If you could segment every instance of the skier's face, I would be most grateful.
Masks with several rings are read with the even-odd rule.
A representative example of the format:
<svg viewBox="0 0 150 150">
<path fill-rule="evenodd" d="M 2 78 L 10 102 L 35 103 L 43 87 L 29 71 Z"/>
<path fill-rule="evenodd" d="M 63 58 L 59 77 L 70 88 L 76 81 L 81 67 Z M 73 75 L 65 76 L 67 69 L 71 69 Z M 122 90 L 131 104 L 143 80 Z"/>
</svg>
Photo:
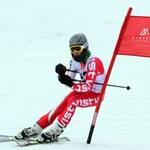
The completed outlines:
<svg viewBox="0 0 150 150">
<path fill-rule="evenodd" d="M 80 52 L 74 52 L 73 54 L 74 56 L 78 56 L 81 55 L 82 51 Z"/>
</svg>

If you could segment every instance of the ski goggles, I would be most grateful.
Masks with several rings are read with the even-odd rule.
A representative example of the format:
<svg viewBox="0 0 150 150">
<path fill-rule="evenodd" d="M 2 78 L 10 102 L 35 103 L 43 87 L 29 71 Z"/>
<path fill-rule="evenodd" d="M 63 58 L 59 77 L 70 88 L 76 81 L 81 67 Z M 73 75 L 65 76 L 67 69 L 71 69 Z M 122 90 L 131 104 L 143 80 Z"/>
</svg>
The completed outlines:
<svg viewBox="0 0 150 150">
<path fill-rule="evenodd" d="M 76 45 L 70 46 L 71 53 L 79 53 L 83 51 L 83 49 L 87 47 L 88 46 L 88 42 L 84 43 L 86 44 L 80 45 Z"/>
</svg>

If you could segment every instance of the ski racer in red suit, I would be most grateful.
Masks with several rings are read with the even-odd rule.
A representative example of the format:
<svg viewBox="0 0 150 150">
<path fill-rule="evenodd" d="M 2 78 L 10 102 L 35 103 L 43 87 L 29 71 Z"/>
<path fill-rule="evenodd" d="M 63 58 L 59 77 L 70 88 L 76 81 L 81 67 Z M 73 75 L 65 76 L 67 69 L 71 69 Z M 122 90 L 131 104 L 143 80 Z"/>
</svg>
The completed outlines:
<svg viewBox="0 0 150 150">
<path fill-rule="evenodd" d="M 76 107 L 80 107 L 82 108 L 96 106 L 99 100 L 99 96 L 101 92 L 102 86 L 103 85 L 98 84 L 94 84 L 95 82 L 102 83 L 104 82 L 105 76 L 105 72 L 102 61 L 97 57 L 93 56 L 89 50 L 89 45 L 86 37 L 83 33 L 79 33 L 72 36 L 69 42 L 72 58 L 70 62 L 70 65 L 69 72 L 65 71 L 67 70 L 65 66 L 61 64 L 58 64 L 55 69 L 55 70 L 58 74 L 58 80 L 63 84 L 68 86 L 73 89 L 72 90 L 62 101 L 56 108 L 51 110 L 46 114 L 44 115 L 31 127 L 23 129 L 20 133 L 15 136 L 16 138 L 20 140 L 35 136 L 37 136 L 37 140 L 39 143 L 48 142 L 52 142 L 56 140 L 64 130 L 66 126 L 70 123 L 71 119 L 75 113 Z M 75 79 L 76 73 L 79 73 L 83 82 L 73 82 L 73 79 Z M 50 125 L 51 125 L 51 128 L 46 132 L 41 132 Z"/>
</svg>

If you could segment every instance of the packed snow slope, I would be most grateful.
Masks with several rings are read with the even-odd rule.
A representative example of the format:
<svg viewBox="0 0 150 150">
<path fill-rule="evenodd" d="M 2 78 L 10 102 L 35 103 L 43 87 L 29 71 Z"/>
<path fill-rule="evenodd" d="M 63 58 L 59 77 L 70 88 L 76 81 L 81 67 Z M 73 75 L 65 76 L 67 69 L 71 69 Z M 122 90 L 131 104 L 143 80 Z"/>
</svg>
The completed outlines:
<svg viewBox="0 0 150 150">
<path fill-rule="evenodd" d="M 127 0 L 123 1 L 113 0 L 58 0 L 0 0 L 0 121 L 0 134 L 4 134 L 15 135 L 24 128 L 31 126 L 44 114 L 54 107 L 71 91 L 59 83 L 55 71 L 55 67 L 59 62 L 69 67 L 69 62 L 71 57 L 69 49 L 69 38 L 74 34 L 82 32 L 88 37 L 91 52 L 101 58 L 107 70 L 115 47 L 122 23 L 129 7 L 133 7 L 132 15 L 150 16 L 149 0 L 143 0 L 135 1 Z M 92 141 L 90 145 L 86 143 L 94 111 L 94 108 L 82 109 L 77 110 L 71 122 L 65 130 L 62 136 L 66 136 L 70 138 L 72 142 L 47 145 L 42 145 L 24 148 L 24 150 L 32 149 L 33 150 L 49 149 L 58 150 L 62 149 L 69 150 L 81 149 L 92 150 L 133 150 L 150 149 L 150 94 L 149 90 L 150 84 L 150 62 L 149 58 L 125 56 L 117 56 L 109 81 L 110 84 L 122 85 L 125 86 L 129 85 L 133 88 L 129 90 L 119 88 L 107 87 L 106 95 L 100 110 L 93 136 Z M 6 150 L 21 149 L 13 142 L 7 143 L 0 143 L 0 149 Z"/>
</svg>

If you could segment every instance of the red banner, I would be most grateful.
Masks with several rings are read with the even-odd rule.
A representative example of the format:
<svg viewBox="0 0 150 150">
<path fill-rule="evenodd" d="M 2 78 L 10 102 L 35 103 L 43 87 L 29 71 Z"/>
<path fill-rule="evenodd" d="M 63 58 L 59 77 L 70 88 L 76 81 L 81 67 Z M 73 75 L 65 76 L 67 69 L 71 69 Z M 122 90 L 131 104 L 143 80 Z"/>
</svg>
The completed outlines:
<svg viewBox="0 0 150 150">
<path fill-rule="evenodd" d="M 129 19 L 126 26 L 124 33 L 122 37 L 120 37 L 121 42 L 119 47 L 118 54 L 127 55 L 137 56 L 150 57 L 150 17 L 136 16 L 129 16 Z"/>
</svg>

